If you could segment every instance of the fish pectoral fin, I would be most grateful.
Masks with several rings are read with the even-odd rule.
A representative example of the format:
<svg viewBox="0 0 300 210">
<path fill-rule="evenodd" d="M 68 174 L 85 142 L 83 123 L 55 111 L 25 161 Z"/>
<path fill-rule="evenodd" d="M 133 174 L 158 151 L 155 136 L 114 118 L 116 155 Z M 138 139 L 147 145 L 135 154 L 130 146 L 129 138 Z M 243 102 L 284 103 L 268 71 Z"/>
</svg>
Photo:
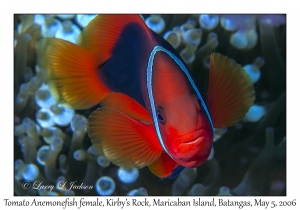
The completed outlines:
<svg viewBox="0 0 300 210">
<path fill-rule="evenodd" d="M 212 118 L 213 123 L 215 128 L 221 128 L 233 125 L 242 119 L 254 102 L 255 98 L 255 94 L 253 84 L 249 76 L 243 68 L 233 60 L 227 57 L 217 53 L 213 53 L 210 57 L 210 62 L 209 81 L 208 92 L 206 102 Z"/>
<path fill-rule="evenodd" d="M 100 80 L 97 74 L 97 70 L 98 62 L 94 55 L 86 50 L 70 42 L 55 38 L 45 38 L 40 41 L 39 46 L 40 53 L 39 54 L 39 63 L 44 68 L 43 70 L 47 71 L 47 79 L 51 90 L 58 102 L 75 109 L 87 109 L 99 103 L 109 92 L 105 85 Z"/>
<path fill-rule="evenodd" d="M 166 152 L 162 152 L 159 158 L 150 165 L 148 167 L 151 172 L 157 176 L 161 178 L 172 178 L 179 174 L 181 171 L 174 176 L 172 176 L 174 171 L 178 166 L 178 165 Z"/>
<path fill-rule="evenodd" d="M 115 92 L 111 92 L 103 101 L 101 101 L 100 105 L 106 107 L 111 107 L 125 114 L 130 116 L 135 119 L 139 121 L 144 122 L 148 124 L 152 124 L 152 120 L 148 112 L 145 108 L 132 98 L 122 93 Z"/>
<path fill-rule="evenodd" d="M 149 165 L 159 157 L 162 151 L 162 148 L 157 137 L 153 126 L 145 124 L 113 108 L 103 107 L 92 112 L 88 119 L 88 134 L 95 147 L 103 152 L 106 158 L 118 166 L 126 168 L 140 168 Z"/>
</svg>

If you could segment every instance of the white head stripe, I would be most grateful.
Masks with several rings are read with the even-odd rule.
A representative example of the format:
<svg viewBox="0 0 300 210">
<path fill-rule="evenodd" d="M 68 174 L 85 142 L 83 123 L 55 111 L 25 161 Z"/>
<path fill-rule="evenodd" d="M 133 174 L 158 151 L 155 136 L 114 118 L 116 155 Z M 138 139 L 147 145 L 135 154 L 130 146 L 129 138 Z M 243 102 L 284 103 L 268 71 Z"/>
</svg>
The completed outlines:
<svg viewBox="0 0 300 210">
<path fill-rule="evenodd" d="M 150 105 L 154 122 L 155 129 L 160 142 L 160 143 L 165 151 L 169 156 L 173 158 L 171 154 L 167 150 L 161 135 L 159 128 L 156 111 L 154 97 L 153 98 L 152 81 L 152 74 L 154 58 L 156 52 L 161 51 L 162 51 L 168 54 L 176 63 L 182 70 L 186 75 L 188 79 L 196 93 L 198 98 L 200 99 L 200 102 L 206 113 L 210 122 L 212 129 L 213 125 L 211 117 L 206 105 L 202 97 L 192 79 L 188 71 L 185 66 L 181 61 L 181 60 L 177 58 L 174 54 L 161 46 L 155 46 L 151 52 L 148 62 L 147 71 L 147 84 L 148 96 L 150 101 Z"/>
</svg>

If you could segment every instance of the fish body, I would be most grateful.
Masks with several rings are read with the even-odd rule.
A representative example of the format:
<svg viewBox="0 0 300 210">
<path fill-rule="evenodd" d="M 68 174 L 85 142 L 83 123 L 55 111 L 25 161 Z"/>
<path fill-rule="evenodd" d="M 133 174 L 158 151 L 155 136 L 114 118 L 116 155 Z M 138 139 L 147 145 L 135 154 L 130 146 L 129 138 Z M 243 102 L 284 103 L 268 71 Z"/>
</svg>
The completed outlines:
<svg viewBox="0 0 300 210">
<path fill-rule="evenodd" d="M 42 41 L 43 50 L 41 54 L 40 63 L 47 68 L 49 83 L 58 100 L 68 106 L 78 109 L 86 109 L 100 103 L 101 107 L 90 115 L 88 123 L 88 134 L 96 148 L 104 153 L 107 159 L 122 167 L 128 168 L 148 166 L 152 173 L 160 177 L 173 177 L 177 175 L 186 167 L 197 167 L 205 163 L 211 151 L 214 127 L 226 127 L 235 123 L 242 118 L 254 101 L 253 85 L 244 70 L 232 60 L 218 54 L 212 54 L 211 59 L 211 65 L 208 91 L 206 100 L 202 97 L 189 73 L 186 65 L 173 47 L 161 37 L 146 26 L 143 20 L 137 15 L 99 15 L 82 31 L 76 45 L 59 39 L 49 38 Z M 224 104 L 220 109 L 220 104 Z"/>
</svg>

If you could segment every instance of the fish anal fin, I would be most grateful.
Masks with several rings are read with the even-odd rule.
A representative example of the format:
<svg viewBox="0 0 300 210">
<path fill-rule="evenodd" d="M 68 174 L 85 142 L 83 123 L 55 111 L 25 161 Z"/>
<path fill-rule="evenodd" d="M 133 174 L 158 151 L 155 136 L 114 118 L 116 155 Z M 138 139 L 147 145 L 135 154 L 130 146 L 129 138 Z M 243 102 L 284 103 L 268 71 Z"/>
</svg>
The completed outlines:
<svg viewBox="0 0 300 210">
<path fill-rule="evenodd" d="M 96 17 L 83 29 L 82 33 L 78 36 L 77 44 L 81 46 L 89 51 L 96 56 L 99 61 L 103 64 L 111 55 L 111 51 L 116 42 L 126 25 L 130 23 L 136 23 L 141 25 L 147 30 L 150 36 L 150 31 L 142 19 L 139 15 L 124 15 L 126 14 L 120 15 L 107 14 L 105 15 L 99 15 Z"/>
<path fill-rule="evenodd" d="M 113 108 L 104 107 L 96 110 L 89 116 L 88 123 L 88 134 L 92 142 L 97 149 L 99 148 L 104 153 L 105 157 L 113 163 L 121 167 L 128 168 L 141 168 L 149 165 L 155 161 L 160 155 L 162 151 L 162 148 L 157 137 L 153 126 L 145 124 Z"/>
<path fill-rule="evenodd" d="M 249 109 L 254 102 L 255 98 L 255 94 L 253 84 L 249 76 L 243 68 L 233 60 L 228 58 L 227 57 L 217 53 L 213 53 L 210 57 L 210 64 L 209 79 L 208 92 L 206 102 L 212 118 L 213 123 L 215 128 L 221 128 L 233 125 L 242 119 Z"/>
<path fill-rule="evenodd" d="M 44 38 L 40 44 L 41 48 L 40 59 L 41 65 L 46 69 L 48 82 L 52 91 L 59 102 L 75 109 L 87 109 L 99 103 L 109 93 L 108 89 L 97 75 L 97 68 L 98 62 L 94 56 L 86 50 L 70 42 L 55 38 Z"/>
<path fill-rule="evenodd" d="M 173 171 L 178 165 L 166 152 L 162 152 L 159 158 L 150 165 L 148 166 L 150 171 L 157 176 L 161 178 L 165 178 L 169 177 L 172 173 Z"/>
</svg>

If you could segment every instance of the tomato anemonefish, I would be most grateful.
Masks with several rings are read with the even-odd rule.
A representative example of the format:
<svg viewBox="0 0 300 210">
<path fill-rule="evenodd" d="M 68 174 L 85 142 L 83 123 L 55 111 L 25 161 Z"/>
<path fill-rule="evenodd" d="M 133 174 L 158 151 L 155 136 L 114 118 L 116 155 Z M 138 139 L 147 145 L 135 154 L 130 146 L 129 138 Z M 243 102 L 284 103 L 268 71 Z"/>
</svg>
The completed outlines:
<svg viewBox="0 0 300 210">
<path fill-rule="evenodd" d="M 97 15 L 83 30 L 75 44 L 57 38 L 44 38 L 41 42 L 42 51 L 39 56 L 39 63 L 47 72 L 48 83 L 59 102 L 75 109 L 87 109 L 99 103 L 101 107 L 93 112 L 88 119 L 88 134 L 94 146 L 104 154 L 107 159 L 119 166 L 126 168 L 140 168 L 148 166 L 152 173 L 163 178 L 176 176 L 186 167 L 197 167 L 206 162 L 211 150 L 213 139 L 213 128 L 220 128 L 232 125 L 239 121 L 247 112 L 255 100 L 253 85 L 249 77 L 243 68 L 232 60 L 214 52 L 210 58 L 209 84 L 206 100 L 201 95 L 191 77 L 185 63 L 172 46 L 160 36 L 151 30 L 147 26 L 139 15 Z"/>
</svg>

